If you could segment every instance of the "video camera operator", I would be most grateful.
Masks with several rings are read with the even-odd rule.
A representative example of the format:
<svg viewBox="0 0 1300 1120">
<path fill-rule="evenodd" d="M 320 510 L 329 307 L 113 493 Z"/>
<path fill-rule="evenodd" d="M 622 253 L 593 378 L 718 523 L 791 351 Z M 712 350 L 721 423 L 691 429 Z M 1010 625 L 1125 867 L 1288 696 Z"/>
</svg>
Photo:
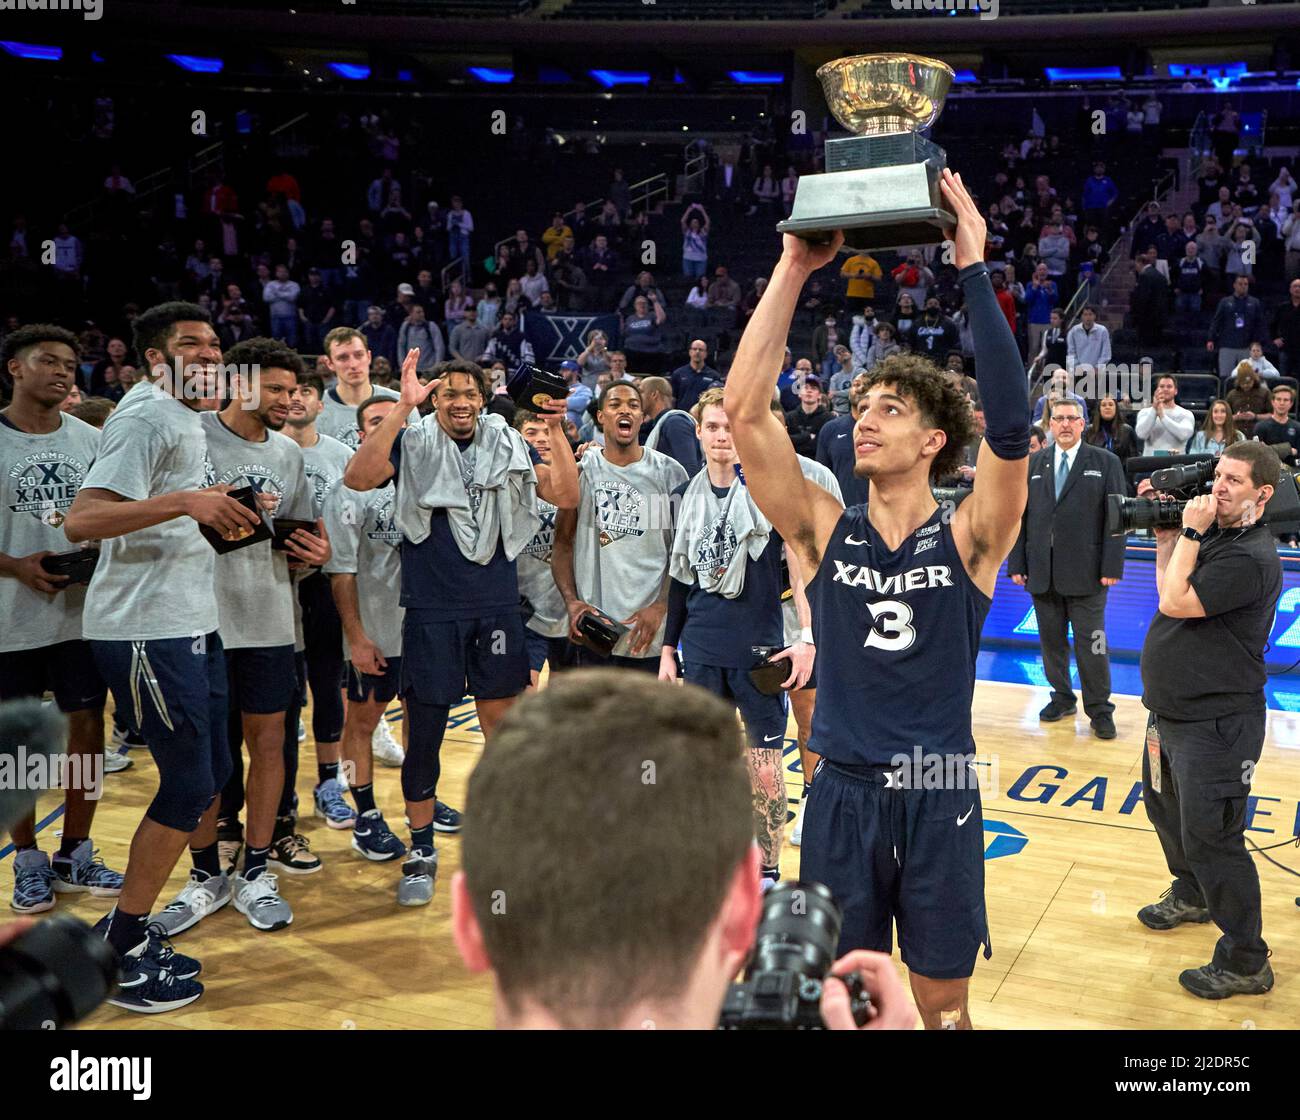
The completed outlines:
<svg viewBox="0 0 1300 1120">
<path fill-rule="evenodd" d="M 452 879 L 452 934 L 469 970 L 493 972 L 495 1021 L 498 1028 L 610 1028 L 710 1029 L 716 1026 L 729 986 L 749 955 L 760 913 L 759 865 L 743 746 L 733 707 L 693 685 L 677 686 L 644 675 L 602 669 L 566 672 L 543 691 L 526 696 L 505 715 L 470 780 L 463 838 L 463 869 Z M 912 1029 L 917 1018 L 888 955 L 859 949 L 832 964 L 832 975 L 860 974 L 876 1013 L 865 1029 Z M 835 1029 L 854 1029 L 846 986 L 827 982 L 820 1005 L 824 1022 Z M 538 819 L 553 820 L 560 833 L 538 844 Z M 582 749 L 572 749 L 576 729 L 581 729 Z"/>
<path fill-rule="evenodd" d="M 1264 653 L 1282 584 L 1281 565 L 1269 527 L 1259 520 L 1279 484 L 1280 462 L 1275 452 L 1260 442 L 1243 442 L 1228 447 L 1216 463 L 1212 493 L 1195 496 L 1183 509 L 1182 529 L 1156 529 L 1159 611 L 1151 622 L 1141 654 L 1142 702 L 1150 712 L 1143 763 L 1144 801 L 1174 880 L 1160 901 L 1143 908 L 1137 916 L 1148 928 L 1167 931 L 1185 922 L 1214 922 L 1222 932 L 1210 964 L 1181 972 L 1180 985 L 1206 1000 L 1269 992 L 1275 982 L 1262 932 L 1259 878 L 1243 838 L 1253 771 L 1262 751 L 1266 722 Z M 1155 496 L 1149 479 L 1138 487 L 1138 496 Z"/>
</svg>

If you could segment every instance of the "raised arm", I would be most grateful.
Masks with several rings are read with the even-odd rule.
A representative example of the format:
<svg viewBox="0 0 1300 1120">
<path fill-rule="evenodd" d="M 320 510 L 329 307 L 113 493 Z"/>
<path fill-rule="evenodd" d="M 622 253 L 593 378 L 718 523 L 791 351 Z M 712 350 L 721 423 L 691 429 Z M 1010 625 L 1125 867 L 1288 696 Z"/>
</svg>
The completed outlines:
<svg viewBox="0 0 1300 1120">
<path fill-rule="evenodd" d="M 974 493 L 959 506 L 953 520 L 954 539 L 968 573 L 983 592 L 991 596 L 999 567 L 1016 542 L 1027 500 L 1027 458 L 1030 421 L 1027 380 L 1016 342 L 996 300 L 982 254 L 986 238 L 986 223 L 958 176 L 944 168 L 940 187 L 959 222 L 953 236 L 960 279 L 971 319 L 980 392 L 987 428 L 979 449 Z"/>
<path fill-rule="evenodd" d="M 549 429 L 552 460 L 551 465 L 539 464 L 535 466 L 538 481 L 537 490 L 541 497 L 561 510 L 576 510 L 579 500 L 579 475 L 572 449 L 564 433 L 563 422 L 566 412 L 566 402 L 562 399 L 550 399 L 539 413 Z"/>
<path fill-rule="evenodd" d="M 783 237 L 783 254 L 741 339 L 725 388 L 724 407 L 730 422 L 735 446 L 745 471 L 747 485 L 756 503 L 786 542 L 797 549 L 806 580 L 811 580 L 820 563 L 823 548 L 843 510 L 824 489 L 806 482 L 783 424 L 770 410 L 793 314 L 804 284 L 812 273 L 833 260 L 844 240 L 838 231 L 829 244 L 815 245 L 789 234 Z"/>
<path fill-rule="evenodd" d="M 374 431 L 369 434 L 349 460 L 343 478 L 343 484 L 351 489 L 364 492 L 378 488 L 393 477 L 394 471 L 390 457 L 393 445 L 408 417 L 437 387 L 440 379 L 433 379 L 426 386 L 419 381 L 417 369 L 420 350 L 416 348 L 408 352 L 401 371 L 401 392 L 399 401 Z"/>
</svg>

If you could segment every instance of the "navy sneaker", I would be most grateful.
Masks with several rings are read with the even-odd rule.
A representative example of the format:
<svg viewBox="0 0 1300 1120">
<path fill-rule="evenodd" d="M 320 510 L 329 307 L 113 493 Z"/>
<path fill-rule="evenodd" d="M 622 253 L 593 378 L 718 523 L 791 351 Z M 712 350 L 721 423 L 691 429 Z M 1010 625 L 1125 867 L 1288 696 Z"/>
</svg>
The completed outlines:
<svg viewBox="0 0 1300 1120">
<path fill-rule="evenodd" d="M 151 937 L 145 937 L 137 947 L 122 957 L 119 968 L 117 990 L 106 1000 L 111 1005 L 138 1013 L 153 1014 L 174 1010 L 187 1005 L 201 997 L 204 990 L 202 984 L 193 978 L 183 978 L 172 972 L 169 966 L 162 963 L 153 948 L 155 943 Z"/>
<path fill-rule="evenodd" d="M 354 826 L 352 836 L 352 848 L 369 860 L 379 862 L 393 861 L 404 856 L 407 850 L 405 844 L 391 832 L 379 810 L 375 809 L 359 815 Z"/>
<path fill-rule="evenodd" d="M 146 930 L 150 942 L 148 952 L 161 965 L 166 968 L 179 980 L 191 980 L 201 973 L 201 965 L 199 961 L 176 951 L 160 924 L 151 921 Z"/>
<path fill-rule="evenodd" d="M 179 979 L 186 980 L 196 978 L 202 970 L 200 962 L 176 951 L 160 923 L 152 922 L 145 928 L 149 943 L 145 952 Z M 94 932 L 106 939 L 113 912 L 109 910 L 92 928 Z"/>
<path fill-rule="evenodd" d="M 445 833 L 455 833 L 460 831 L 462 824 L 461 813 L 440 801 L 435 801 L 435 810 L 433 820 L 433 827 L 435 831 Z"/>
</svg>

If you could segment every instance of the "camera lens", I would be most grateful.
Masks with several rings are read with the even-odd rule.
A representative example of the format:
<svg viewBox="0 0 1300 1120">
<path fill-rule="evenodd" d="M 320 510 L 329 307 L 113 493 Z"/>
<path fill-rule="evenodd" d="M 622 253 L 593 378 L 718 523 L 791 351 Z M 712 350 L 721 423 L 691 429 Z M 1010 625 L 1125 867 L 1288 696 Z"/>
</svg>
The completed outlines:
<svg viewBox="0 0 1300 1120">
<path fill-rule="evenodd" d="M 834 961 L 842 922 L 842 914 L 829 889 L 822 884 L 798 881 L 780 883 L 765 895 L 756 938 L 752 973 L 788 971 L 820 979 L 826 975 Z"/>
<path fill-rule="evenodd" d="M 114 985 L 117 963 L 112 948 L 86 924 L 69 915 L 57 915 L 42 922 L 0 950 L 0 1029 L 15 1030 L 57 1029 L 78 1020 L 102 1003 Z"/>
</svg>

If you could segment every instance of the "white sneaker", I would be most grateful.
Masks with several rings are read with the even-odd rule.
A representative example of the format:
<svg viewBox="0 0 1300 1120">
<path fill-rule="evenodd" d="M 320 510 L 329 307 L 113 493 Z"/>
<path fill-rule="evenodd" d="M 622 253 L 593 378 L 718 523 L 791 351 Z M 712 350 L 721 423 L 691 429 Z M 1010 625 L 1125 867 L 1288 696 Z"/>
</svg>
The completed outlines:
<svg viewBox="0 0 1300 1120">
<path fill-rule="evenodd" d="M 104 773 L 116 773 L 133 767 L 133 760 L 128 757 L 124 751 L 110 750 L 106 749 L 103 756 Z"/>
<path fill-rule="evenodd" d="M 801 798 L 794 826 L 791 834 L 790 841 L 793 846 L 800 846 L 805 812 L 808 799 L 806 790 Z"/>
<path fill-rule="evenodd" d="M 265 931 L 280 930 L 293 922 L 293 915 L 289 905 L 278 893 L 278 883 L 276 874 L 269 871 L 263 871 L 250 881 L 241 875 L 235 878 L 234 899 L 236 909 L 245 916 L 254 928 Z"/>
<path fill-rule="evenodd" d="M 387 719 L 381 718 L 372 735 L 372 754 L 374 759 L 387 766 L 398 767 L 403 764 L 405 755 L 402 747 L 393 737 L 390 725 Z"/>
<path fill-rule="evenodd" d="M 304 742 L 307 737 L 307 731 L 304 723 L 300 718 L 298 722 L 297 738 L 299 743 Z"/>
</svg>

